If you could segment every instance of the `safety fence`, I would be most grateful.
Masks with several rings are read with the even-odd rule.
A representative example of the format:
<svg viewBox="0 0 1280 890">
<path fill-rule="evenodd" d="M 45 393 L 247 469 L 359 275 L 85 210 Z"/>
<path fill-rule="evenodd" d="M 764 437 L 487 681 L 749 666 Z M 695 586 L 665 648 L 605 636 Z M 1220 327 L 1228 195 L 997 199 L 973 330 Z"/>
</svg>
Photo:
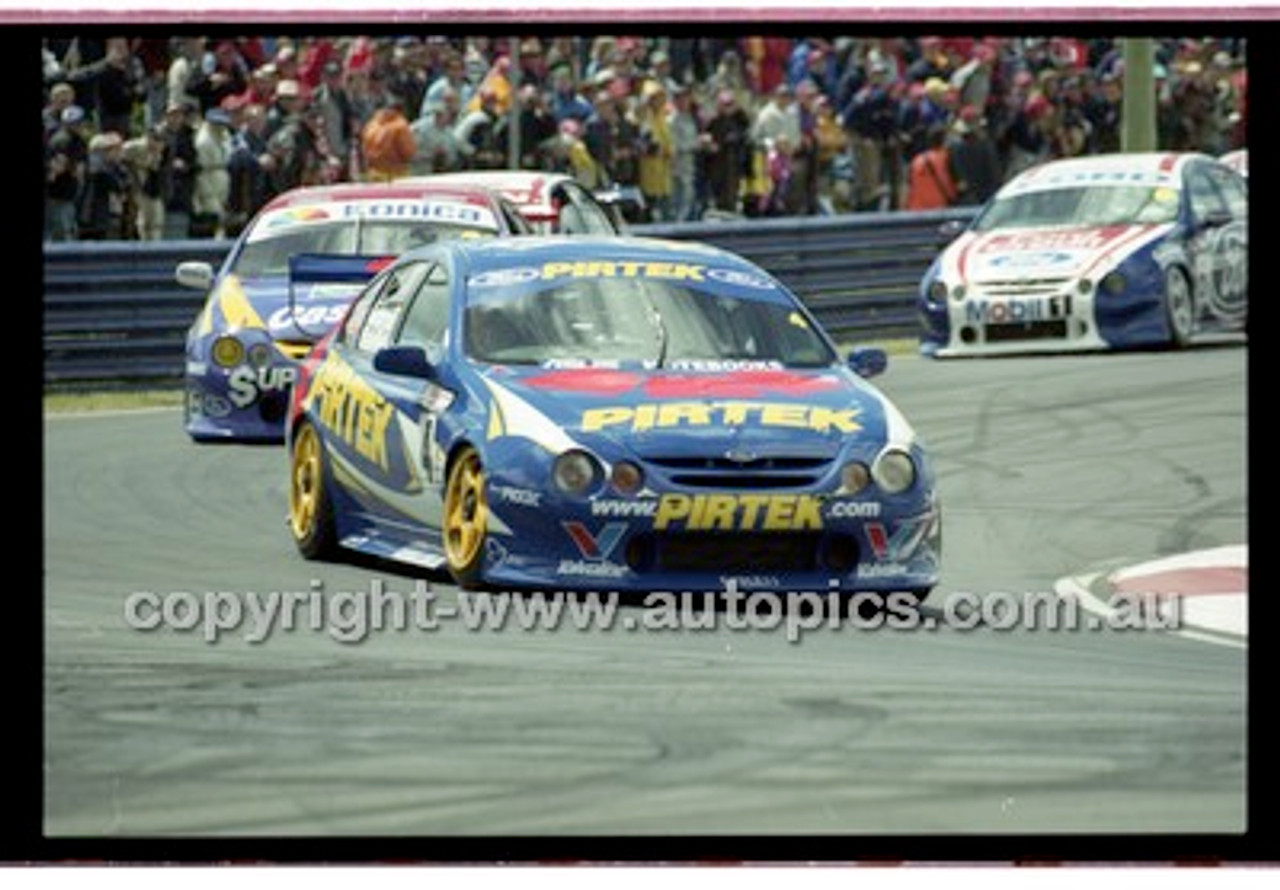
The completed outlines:
<svg viewBox="0 0 1280 890">
<path fill-rule="evenodd" d="M 179 262 L 193 260 L 219 265 L 230 248 L 230 241 L 197 240 L 162 242 L 86 242 L 44 245 L 44 381 L 46 389 L 95 389 L 174 386 L 181 380 L 186 332 L 204 303 L 204 295 L 176 284 L 174 272 Z M 947 239 L 940 231 L 947 222 L 968 223 L 976 208 L 956 208 L 918 213 L 869 213 L 797 218 L 738 219 L 634 226 L 632 234 L 710 243 L 738 253 L 770 271 L 804 300 L 821 323 L 840 340 L 914 337 L 917 331 L 915 299 L 921 277 Z"/>
</svg>

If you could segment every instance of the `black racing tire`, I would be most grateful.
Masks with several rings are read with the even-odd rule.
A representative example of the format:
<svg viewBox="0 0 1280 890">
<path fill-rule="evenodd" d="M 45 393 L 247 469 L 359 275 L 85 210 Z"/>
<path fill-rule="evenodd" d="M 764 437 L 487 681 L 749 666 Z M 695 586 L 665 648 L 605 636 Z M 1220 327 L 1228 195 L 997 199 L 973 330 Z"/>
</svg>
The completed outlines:
<svg viewBox="0 0 1280 890">
<path fill-rule="evenodd" d="M 337 550 L 338 546 L 331 499 L 326 482 L 323 443 L 320 434 L 312 423 L 303 420 L 293 437 L 290 456 L 289 527 L 298 550 L 306 559 L 315 560 L 331 558 Z"/>
</svg>

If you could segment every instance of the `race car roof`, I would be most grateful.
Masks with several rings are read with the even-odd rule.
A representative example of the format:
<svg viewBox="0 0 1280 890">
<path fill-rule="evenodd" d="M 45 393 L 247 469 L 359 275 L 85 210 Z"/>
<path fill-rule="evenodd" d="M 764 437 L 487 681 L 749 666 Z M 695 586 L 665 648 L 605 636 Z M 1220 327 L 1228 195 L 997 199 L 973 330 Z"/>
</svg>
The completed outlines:
<svg viewBox="0 0 1280 890">
<path fill-rule="evenodd" d="M 442 185 L 458 184 L 492 189 L 501 193 L 522 209 L 541 208 L 551 211 L 550 190 L 557 182 L 573 178 L 565 174 L 511 170 L 486 170 L 436 174 L 426 177 L 417 177 L 413 181 L 425 184 L 436 183 Z"/>
<path fill-rule="evenodd" d="M 1004 186 L 1001 192 L 1005 195 L 1019 192 L 1055 188 L 1064 188 L 1090 184 L 1102 185 L 1115 184 L 1142 184 L 1180 188 L 1183 168 L 1194 159 L 1208 157 L 1197 153 L 1161 152 L 1137 152 L 1094 155 L 1049 161 L 1024 171 Z"/>
<path fill-rule="evenodd" d="M 478 206 L 493 207 L 494 201 L 489 191 L 482 186 L 472 186 L 462 183 L 432 183 L 407 181 L 380 184 L 352 183 L 305 187 L 291 190 L 276 197 L 263 208 L 264 212 L 289 207 L 322 203 L 336 203 L 385 199 L 417 199 L 430 198 L 451 199 Z"/>
</svg>

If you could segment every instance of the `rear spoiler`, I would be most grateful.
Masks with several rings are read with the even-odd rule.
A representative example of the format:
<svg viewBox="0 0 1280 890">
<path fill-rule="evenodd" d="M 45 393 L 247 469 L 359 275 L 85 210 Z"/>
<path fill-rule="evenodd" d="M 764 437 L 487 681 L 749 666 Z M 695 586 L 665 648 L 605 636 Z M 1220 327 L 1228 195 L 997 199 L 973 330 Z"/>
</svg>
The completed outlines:
<svg viewBox="0 0 1280 890">
<path fill-rule="evenodd" d="M 288 304 L 289 312 L 299 330 L 309 334 L 300 320 L 295 308 L 295 286 L 301 284 L 361 284 L 371 279 L 394 260 L 394 256 L 379 255 L 300 253 L 290 257 L 288 263 Z M 320 331 L 313 334 L 318 338 L 326 332 Z"/>
</svg>

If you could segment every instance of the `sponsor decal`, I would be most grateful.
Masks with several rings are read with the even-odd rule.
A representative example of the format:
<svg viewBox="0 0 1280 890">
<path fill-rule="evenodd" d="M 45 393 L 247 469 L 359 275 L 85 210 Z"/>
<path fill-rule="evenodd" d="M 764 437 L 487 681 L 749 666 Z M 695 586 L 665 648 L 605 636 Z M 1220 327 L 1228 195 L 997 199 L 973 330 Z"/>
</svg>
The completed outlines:
<svg viewBox="0 0 1280 890">
<path fill-rule="evenodd" d="M 548 262 L 541 267 L 540 276 L 543 280 L 553 280 L 559 278 L 641 278 L 683 281 L 706 281 L 706 266 L 695 264 L 653 261 L 646 262 L 634 261 L 594 261 Z"/>
<path fill-rule="evenodd" d="M 1069 264 L 1076 258 L 1072 253 L 1057 251 L 1029 251 L 1027 252 L 997 256 L 989 260 L 989 265 L 996 268 L 1022 269 L 1040 266 Z"/>
<path fill-rule="evenodd" d="M 626 567 L 608 561 L 609 557 L 617 547 L 628 527 L 626 523 L 608 523 L 598 532 L 593 534 L 585 524 L 575 520 L 561 522 L 583 559 L 562 559 L 558 565 L 557 573 L 561 575 L 618 578 L 628 573 Z"/>
<path fill-rule="evenodd" d="M 877 502 L 855 501 L 835 501 L 830 504 L 827 511 L 827 517 L 833 519 L 857 519 L 878 518 L 881 513 L 881 504 Z"/>
<path fill-rule="evenodd" d="M 653 519 L 653 529 L 658 530 L 715 531 L 785 531 L 818 530 L 822 529 L 821 500 L 815 495 L 701 494 L 697 495 L 667 494 L 660 497 Z"/>
<path fill-rule="evenodd" d="M 354 450 L 357 454 L 386 471 L 388 467 L 386 440 L 388 427 L 394 414 L 394 408 L 347 364 L 334 353 L 329 353 L 317 373 L 305 403 L 310 406 L 319 403 L 315 410 L 318 421 Z"/>
<path fill-rule="evenodd" d="M 1037 251 L 1095 251 L 1101 249 L 1127 232 L 1128 226 L 1119 225 L 1099 228 L 1014 232 L 1007 234 L 994 234 L 979 243 L 976 251 L 980 254 Z"/>
<path fill-rule="evenodd" d="M 771 589 L 776 590 L 782 586 L 779 576 L 755 575 L 726 575 L 719 578 L 720 584 L 726 588 L 732 587 L 739 590 L 762 589 Z"/>
<path fill-rule="evenodd" d="M 857 575 L 861 578 L 876 578 L 900 576 L 908 572 L 907 566 L 893 562 L 887 563 L 866 564 L 859 567 Z"/>
<path fill-rule="evenodd" d="M 280 210 L 263 221 L 263 225 L 266 229 L 270 229 L 305 223 L 322 221 L 331 219 L 329 212 L 323 208 L 317 207 L 298 207 Z"/>
<path fill-rule="evenodd" d="M 496 567 L 504 563 L 507 559 L 509 554 L 507 548 L 498 540 L 492 537 L 488 537 L 485 541 L 485 546 L 486 562 L 489 567 Z"/>
<path fill-rule="evenodd" d="M 203 393 L 199 390 L 193 389 L 187 392 L 187 404 L 189 413 L 194 416 L 203 416 L 216 419 L 224 418 L 231 413 L 232 407 L 229 401 L 221 396 L 211 393 Z"/>
<path fill-rule="evenodd" d="M 274 391 L 287 389 L 296 379 L 296 369 L 292 367 L 277 367 L 255 368 L 245 365 L 234 370 L 228 377 L 228 397 L 237 408 L 245 408 L 260 398 L 263 394 Z"/>
<path fill-rule="evenodd" d="M 670 362 L 667 366 L 673 370 L 709 372 L 727 372 L 773 370 L 779 370 L 783 367 L 780 362 L 773 360 L 716 360 L 694 359 L 681 359 Z"/>
<path fill-rule="evenodd" d="M 599 532 L 594 534 L 580 521 L 562 521 L 562 526 L 584 558 L 595 561 L 607 560 L 629 527 L 624 523 L 608 523 Z"/>
<path fill-rule="evenodd" d="M 965 322 L 983 324 L 1014 324 L 1031 321 L 1066 318 L 1072 314 L 1072 298 L 1069 294 L 1059 297 L 1052 297 L 1035 299 L 973 300 L 965 303 Z"/>
<path fill-rule="evenodd" d="M 501 503 L 537 508 L 541 506 L 541 492 L 502 485 L 491 485 L 491 494 L 495 500 Z"/>
<path fill-rule="evenodd" d="M 776 289 L 773 282 L 760 276 L 737 270 L 711 268 L 706 270 L 706 278 L 730 285 L 763 290 Z"/>
<path fill-rule="evenodd" d="M 721 402 L 672 402 L 654 405 L 589 409 L 583 412 L 581 427 L 587 432 L 621 428 L 636 432 L 653 429 L 720 425 L 731 426 L 753 422 L 758 425 L 828 432 L 854 433 L 862 428 L 858 420 L 859 408 L 841 410 L 798 404 L 725 401 Z"/>
<path fill-rule="evenodd" d="M 654 499 L 640 500 L 628 500 L 600 499 L 591 502 L 591 511 L 593 516 L 603 517 L 638 518 L 646 518 L 651 517 L 656 513 L 658 506 L 658 501 Z"/>
<path fill-rule="evenodd" d="M 472 287 L 508 287 L 527 283 L 541 278 L 541 274 L 538 269 L 530 267 L 524 268 L 490 270 L 477 274 L 468 279 L 468 285 Z"/>
<path fill-rule="evenodd" d="M 341 321 L 347 309 L 348 303 L 330 306 L 313 306 L 291 312 L 288 306 L 279 308 L 268 317 L 268 327 L 272 330 L 278 330 L 292 326 L 295 322 L 300 327 L 328 327 Z"/>
<path fill-rule="evenodd" d="M 934 513 L 927 513 L 920 516 L 902 520 L 890 535 L 884 523 L 876 522 L 867 523 L 864 527 L 867 540 L 878 562 L 893 562 L 909 560 L 916 552 L 922 542 L 933 527 L 936 518 Z"/>
<path fill-rule="evenodd" d="M 349 219 L 359 217 L 371 219 L 425 219 L 472 224 L 492 224 L 493 216 L 486 210 L 474 206 L 456 203 L 433 201 L 389 200 L 376 202 L 351 202 L 342 205 L 342 216 Z"/>
<path fill-rule="evenodd" d="M 595 562 L 580 560 L 566 560 L 560 560 L 557 569 L 557 573 L 564 576 L 585 576 L 601 578 L 622 578 L 628 571 L 627 567 L 607 562 Z"/>
</svg>

